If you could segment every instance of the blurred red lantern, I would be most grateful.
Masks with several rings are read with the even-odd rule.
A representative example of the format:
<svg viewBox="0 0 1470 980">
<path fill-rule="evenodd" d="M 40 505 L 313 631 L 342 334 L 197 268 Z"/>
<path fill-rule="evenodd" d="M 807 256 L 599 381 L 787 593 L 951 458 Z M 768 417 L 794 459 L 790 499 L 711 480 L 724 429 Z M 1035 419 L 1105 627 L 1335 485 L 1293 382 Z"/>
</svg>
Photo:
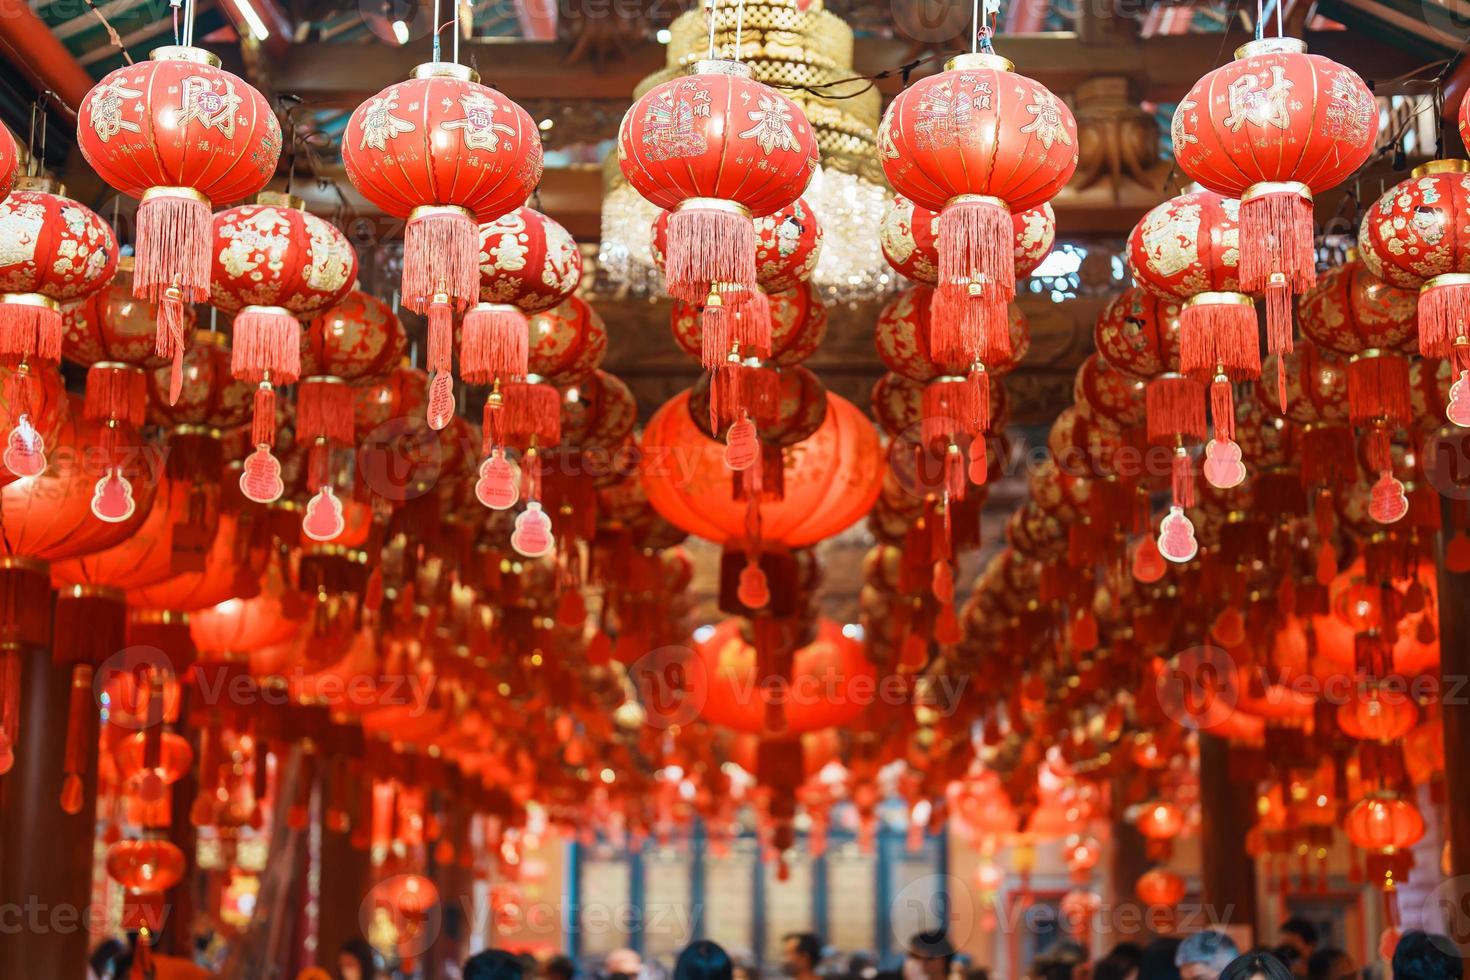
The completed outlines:
<svg viewBox="0 0 1470 980">
<path fill-rule="evenodd" d="M 132 893 L 161 893 L 173 887 L 182 880 L 186 870 L 185 856 L 176 845 L 163 838 L 147 838 L 139 840 L 119 840 L 108 848 L 105 860 L 106 871 L 110 877 Z"/>
<path fill-rule="evenodd" d="M 1360 800 L 1349 810 L 1343 825 L 1344 832 L 1356 846 L 1372 852 L 1386 853 L 1408 850 L 1421 839 L 1425 831 L 1424 820 L 1415 804 L 1390 792 L 1371 795 Z"/>
<path fill-rule="evenodd" d="M 279 569 L 271 564 L 264 576 L 259 593 L 251 598 L 231 598 L 192 613 L 189 618 L 190 633 L 195 646 L 202 654 L 226 655 L 246 653 L 252 650 L 287 642 L 299 633 L 304 621 L 304 609 L 295 617 L 287 604 L 287 584 Z"/>
<path fill-rule="evenodd" d="M 1307 54 L 1304 42 L 1281 36 L 1250 41 L 1236 50 L 1236 60 L 1203 76 L 1177 106 L 1171 129 L 1179 168 L 1213 192 L 1240 199 L 1240 291 L 1266 294 L 1268 347 L 1273 354 L 1292 350 L 1292 294 L 1304 292 L 1316 282 L 1312 214 L 1313 195 L 1333 188 L 1359 168 L 1372 152 L 1378 128 L 1378 111 L 1371 92 L 1354 72 L 1323 57 Z"/>
<path fill-rule="evenodd" d="M 133 256 L 122 256 L 119 261 L 112 281 L 87 299 L 71 304 L 63 310 L 64 324 L 63 357 L 85 367 L 104 361 L 114 361 L 152 369 L 168 362 L 155 350 L 155 334 L 159 311 L 158 305 L 134 297 Z M 183 310 L 185 331 L 192 330 L 195 319 L 193 306 L 186 306 Z"/>
<path fill-rule="evenodd" d="M 149 61 L 126 65 L 105 76 L 87 95 L 78 113 L 78 143 L 85 159 L 111 187 L 141 200 L 137 214 L 135 296 L 160 306 L 155 345 L 159 356 L 177 359 L 186 343 L 184 306 L 209 299 L 211 216 L 213 206 L 230 204 L 260 191 L 275 173 L 282 144 L 279 122 L 263 96 L 243 79 L 220 69 L 216 55 L 194 47 L 166 46 L 152 50 Z"/>
<path fill-rule="evenodd" d="M 556 385 L 573 384 L 587 376 L 600 365 L 606 352 L 608 337 L 606 326 L 594 308 L 578 296 L 570 296 L 559 305 L 529 318 L 528 372 Z"/>
<path fill-rule="evenodd" d="M 1141 875 L 1135 884 L 1135 893 L 1148 907 L 1173 908 L 1185 897 L 1186 884 L 1182 877 L 1167 869 L 1153 868 Z"/>
<path fill-rule="evenodd" d="M 1146 380 L 1166 371 L 1178 370 L 1181 305 L 1144 289 L 1133 287 L 1123 291 L 1099 314 L 1094 331 L 1095 347 L 1110 366 L 1129 377 Z"/>
<path fill-rule="evenodd" d="M 19 153 L 14 138 L 6 127 L 4 134 L 0 134 L 0 199 L 9 194 L 14 186 L 19 166 Z"/>
<path fill-rule="evenodd" d="M 893 269 L 916 283 L 933 288 L 938 285 L 938 235 L 939 213 L 916 205 L 903 196 L 896 196 L 885 215 L 879 229 L 880 244 L 885 257 Z M 1028 277 L 1050 253 L 1055 240 L 1055 214 L 1049 202 L 1012 215 L 1015 271 L 1016 280 Z"/>
<path fill-rule="evenodd" d="M 849 402 L 829 393 L 826 420 L 812 437 L 783 453 L 784 501 L 760 505 L 761 540 L 797 547 L 817 542 L 851 525 L 870 508 L 879 491 L 884 470 L 881 446 L 870 422 Z M 642 440 L 642 476 L 649 501 L 661 515 L 680 528 L 717 543 L 746 539 L 748 532 L 746 502 L 736 499 L 724 457 L 724 446 L 707 438 L 694 424 L 687 406 L 689 394 L 685 391 L 659 408 L 646 426 Z"/>
<path fill-rule="evenodd" d="M 1169 801 L 1156 800 L 1142 804 L 1135 821 L 1136 827 L 1143 836 L 1152 841 L 1166 841 L 1178 836 L 1183 827 L 1184 818 L 1181 809 Z"/>
<path fill-rule="evenodd" d="M 928 382 L 942 375 L 963 375 L 968 365 L 963 363 L 944 362 L 932 347 L 933 326 L 932 303 L 934 291 L 926 286 L 912 286 L 891 299 L 880 312 L 875 328 L 875 342 L 880 358 L 889 369 L 911 380 Z M 1030 347 L 1030 329 L 1028 320 L 1017 304 L 1008 304 L 1007 322 L 1009 357 L 986 362 L 986 375 L 1000 376 L 1012 371 L 1024 357 Z M 991 426 L 985 425 L 980 428 L 987 431 Z"/>
<path fill-rule="evenodd" d="M 479 226 L 519 208 L 540 180 L 544 163 L 538 129 L 526 111 L 493 89 L 480 84 L 477 72 L 456 63 L 435 62 L 418 66 L 409 80 L 389 86 L 354 110 L 343 137 L 343 157 L 349 181 L 367 198 L 393 217 L 406 218 L 402 288 L 403 305 L 429 318 L 427 367 L 433 374 L 428 418 L 435 428 L 444 428 L 453 412 L 451 367 L 453 314 L 479 299 Z"/>
<path fill-rule="evenodd" d="M 1074 384 L 1074 399 L 1080 410 L 1090 419 L 1116 430 L 1125 431 L 1142 427 L 1146 422 L 1145 383 L 1114 369 L 1095 352 L 1086 359 L 1078 370 Z"/>
<path fill-rule="evenodd" d="M 128 604 L 135 609 L 186 612 L 208 608 L 235 597 L 256 593 L 259 588 L 259 577 L 264 568 L 266 555 L 263 548 L 251 540 L 253 514 L 246 512 L 238 514 L 227 510 L 220 515 L 218 526 L 200 568 L 181 572 L 164 581 L 128 589 Z"/>
<path fill-rule="evenodd" d="M 897 192 L 923 208 L 939 212 L 936 329 L 930 344 L 946 361 L 983 362 L 1005 354 L 1005 305 L 1015 294 L 1014 226 L 1010 215 L 1047 203 L 1072 175 L 1077 163 L 1077 127 L 1069 108 L 1043 85 L 1013 72 L 1013 63 L 989 52 L 958 55 L 946 63 L 944 71 L 911 84 L 890 103 L 879 128 L 878 144 L 886 176 Z"/>
<path fill-rule="evenodd" d="M 0 262 L 0 355 L 15 358 L 37 357 L 54 362 L 61 359 L 63 331 L 62 303 L 87 297 L 101 289 L 111 279 L 117 264 L 117 243 L 110 227 L 89 208 L 58 193 L 54 182 L 29 178 L 0 203 L 0 231 L 9 245 Z"/>
<path fill-rule="evenodd" d="M 303 330 L 300 363 L 301 376 L 333 375 L 353 384 L 379 380 L 398 364 L 406 352 L 407 340 L 403 326 L 397 315 L 386 302 L 359 289 L 352 289 L 333 306 L 311 319 Z"/>
<path fill-rule="evenodd" d="M 714 293 L 733 292 L 732 305 L 743 303 L 757 284 L 756 237 L 752 218 L 770 215 L 797 200 L 817 168 L 818 154 L 815 136 L 800 107 L 781 93 L 752 79 L 750 66 L 736 61 L 700 60 L 689 75 L 660 84 L 643 95 L 623 118 L 619 134 L 619 161 L 623 175 L 639 194 L 670 214 L 665 269 L 668 292 L 677 298 L 704 303 Z"/>
<path fill-rule="evenodd" d="M 561 391 L 561 441 L 563 445 L 587 449 L 591 448 L 610 449 L 620 444 L 632 431 L 637 419 L 637 406 L 632 392 L 622 380 L 607 372 L 596 370 L 575 384 Z"/>
<path fill-rule="evenodd" d="M 1418 710 L 1403 691 L 1384 690 L 1378 684 L 1365 684 L 1356 688 L 1350 698 L 1338 706 L 1336 716 L 1339 726 L 1345 735 L 1359 740 L 1381 742 L 1397 742 L 1410 732 L 1418 722 Z"/>
</svg>

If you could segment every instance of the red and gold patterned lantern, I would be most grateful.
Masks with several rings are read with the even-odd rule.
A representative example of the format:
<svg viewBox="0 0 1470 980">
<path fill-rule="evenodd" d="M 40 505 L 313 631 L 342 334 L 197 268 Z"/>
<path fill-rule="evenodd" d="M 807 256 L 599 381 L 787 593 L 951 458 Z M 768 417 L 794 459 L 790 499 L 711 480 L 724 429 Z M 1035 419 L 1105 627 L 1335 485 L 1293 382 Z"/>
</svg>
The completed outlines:
<svg viewBox="0 0 1470 980">
<path fill-rule="evenodd" d="M 934 290 L 923 286 L 914 286 L 893 297 L 880 312 L 875 327 L 875 344 L 880 358 L 889 369 L 911 380 L 927 383 L 942 375 L 963 375 L 966 365 L 944 362 L 931 348 L 933 323 L 932 302 Z M 989 365 L 983 377 L 1004 375 L 1014 368 L 1025 355 L 1030 345 L 1029 323 L 1019 306 L 1009 303 L 1007 327 L 1011 357 Z M 989 429 L 989 420 L 982 410 L 979 416 L 985 423 L 975 422 L 977 430 Z"/>
<path fill-rule="evenodd" d="M 0 200 L 9 194 L 14 187 L 19 167 L 19 153 L 15 141 L 8 128 L 0 127 L 3 131 L 0 135 Z"/>
<path fill-rule="evenodd" d="M 1133 287 L 1125 290 L 1104 309 L 1095 323 L 1094 339 L 1097 350 L 1111 367 L 1131 377 L 1146 380 L 1166 371 L 1178 369 L 1181 305 L 1142 288 Z"/>
<path fill-rule="evenodd" d="M 89 298 L 69 305 L 63 309 L 64 325 L 63 358 L 86 367 L 104 361 L 122 362 L 149 370 L 168 362 L 156 353 L 155 340 L 156 323 L 160 314 L 159 305 L 135 298 L 133 280 L 134 260 L 132 256 L 119 257 L 116 273 L 111 282 Z M 185 306 L 184 320 L 185 328 L 192 331 L 195 321 L 193 306 Z"/>
<path fill-rule="evenodd" d="M 939 213 L 920 207 L 903 197 L 895 197 L 880 226 L 879 233 L 881 249 L 890 266 L 910 280 L 932 288 L 938 285 L 938 237 Z M 1055 239 L 1055 215 L 1050 203 L 1012 214 L 1015 251 L 1015 276 L 1017 280 L 1028 277 L 1049 254 Z"/>
<path fill-rule="evenodd" d="M 1350 356 L 1369 349 L 1381 349 L 1412 354 L 1417 348 L 1416 313 L 1417 296 L 1413 291 L 1389 285 L 1373 273 L 1354 250 L 1350 250 L 1346 262 L 1321 274 L 1317 286 L 1300 297 L 1296 308 L 1303 336 L 1323 349 Z"/>
<path fill-rule="evenodd" d="M 528 315 L 552 310 L 568 298 L 579 283 L 583 264 L 575 242 L 562 226 L 534 209 L 522 207 L 480 226 L 480 302 L 466 313 L 462 328 L 461 367 L 466 377 L 517 379 L 527 375 Z"/>
<path fill-rule="evenodd" d="M 1045 204 L 1067 182 L 1077 165 L 1077 123 L 1066 105 L 1044 86 L 1014 72 L 1012 62 L 989 52 L 961 55 L 948 61 L 943 72 L 911 84 L 890 103 L 879 129 L 879 149 L 885 173 L 897 192 L 923 208 L 938 212 L 938 297 L 943 309 L 930 345 L 950 360 L 983 361 L 1005 353 L 1005 304 L 1015 296 L 1014 214 Z"/>
<path fill-rule="evenodd" d="M 771 215 L 797 200 L 817 168 L 818 152 L 814 133 L 799 106 L 782 94 L 754 80 L 750 66 L 734 61 L 700 60 L 689 75 L 663 83 L 645 93 L 623 118 L 619 134 L 619 160 L 623 175 L 641 196 L 669 213 L 665 276 L 669 294 L 691 302 L 744 303 L 757 284 L 756 234 L 752 218 Z"/>
<path fill-rule="evenodd" d="M 529 318 L 528 373 L 539 376 L 557 385 L 571 384 L 587 376 L 600 365 L 606 352 L 608 337 L 606 326 L 594 308 L 579 297 L 570 296 L 558 306 Z"/>
<path fill-rule="evenodd" d="M 256 450 L 247 458 L 239 486 L 248 498 L 263 503 L 278 500 L 283 489 L 279 462 L 270 452 L 275 440 L 275 385 L 294 383 L 300 375 L 301 322 L 327 311 L 351 289 L 358 271 L 355 252 L 338 228 L 304 210 L 301 200 L 271 193 L 259 195 L 257 203 L 228 209 L 215 216 L 211 300 L 219 310 L 234 314 L 231 371 L 236 379 L 257 386 L 251 439 Z"/>
<path fill-rule="evenodd" d="M 1235 61 L 1204 75 L 1177 106 L 1172 125 L 1172 139 L 1179 168 L 1210 190 L 1241 201 L 1239 287 L 1244 293 L 1266 293 L 1268 345 L 1273 354 L 1292 350 L 1291 296 L 1308 290 L 1316 281 L 1312 217 L 1313 195 L 1335 187 L 1367 161 L 1378 131 L 1378 112 L 1371 91 L 1354 72 L 1321 56 L 1307 54 L 1305 43 L 1289 37 L 1260 38 L 1238 48 Z"/>
<path fill-rule="evenodd" d="M 313 318 L 303 329 L 300 368 L 302 376 L 335 375 L 354 385 L 384 378 L 406 353 L 407 340 L 402 324 L 394 310 L 384 301 L 359 289 L 353 289 L 331 308 Z"/>
<path fill-rule="evenodd" d="M 459 64 L 436 62 L 418 66 L 409 80 L 389 86 L 354 110 L 343 136 L 343 156 L 348 178 L 363 195 L 391 216 L 406 219 L 402 289 L 403 305 L 429 317 L 428 369 L 433 373 L 428 420 L 434 428 L 444 428 L 453 412 L 451 367 L 453 313 L 474 304 L 479 298 L 479 224 L 495 220 L 521 206 L 541 179 L 543 158 L 537 125 L 523 109 L 496 91 L 479 83 L 476 72 Z"/>
<path fill-rule="evenodd" d="M 1463 217 L 1470 205 L 1470 160 L 1435 160 L 1414 169 L 1410 178 L 1390 189 L 1367 211 L 1359 231 L 1359 254 L 1369 270 L 1391 286 L 1419 289 L 1417 325 L 1420 351 L 1426 356 L 1451 360 L 1455 375 L 1448 418 L 1458 426 L 1470 425 L 1470 316 L 1465 312 L 1470 301 L 1470 238 Z"/>
<path fill-rule="evenodd" d="M 211 208 L 235 202 L 260 191 L 275 173 L 282 143 L 280 125 L 263 96 L 245 81 L 221 69 L 215 55 L 196 47 L 166 46 L 152 50 L 149 61 L 127 65 L 108 74 L 88 94 L 78 112 L 78 143 L 85 159 L 112 188 L 141 199 L 137 214 L 135 296 L 160 306 L 156 337 L 157 354 L 177 361 L 186 340 L 185 305 L 209 300 Z M 177 374 L 169 392 L 178 398 Z"/>
<path fill-rule="evenodd" d="M 1138 282 L 1153 293 L 1185 304 L 1180 320 L 1179 371 L 1209 386 L 1216 435 L 1207 445 L 1206 479 L 1223 490 L 1236 485 L 1245 477 L 1239 445 L 1235 441 L 1233 383 L 1260 377 L 1261 364 L 1254 301 L 1239 289 L 1239 203 L 1208 190 L 1179 195 L 1148 212 L 1129 234 L 1128 264 Z M 1226 486 L 1215 482 L 1217 478 L 1237 480 Z"/>
<path fill-rule="evenodd" d="M 778 365 L 799 363 L 814 353 L 825 336 L 828 324 L 828 310 L 815 286 L 808 281 L 786 291 L 766 295 L 770 325 L 770 336 L 767 360 Z M 671 330 L 679 347 L 692 357 L 701 358 L 704 339 L 701 306 L 680 301 L 675 303 L 671 321 Z M 754 348 L 742 345 L 741 354 L 745 356 L 758 356 Z M 732 314 L 737 319 L 749 314 L 747 308 L 743 306 Z"/>
</svg>

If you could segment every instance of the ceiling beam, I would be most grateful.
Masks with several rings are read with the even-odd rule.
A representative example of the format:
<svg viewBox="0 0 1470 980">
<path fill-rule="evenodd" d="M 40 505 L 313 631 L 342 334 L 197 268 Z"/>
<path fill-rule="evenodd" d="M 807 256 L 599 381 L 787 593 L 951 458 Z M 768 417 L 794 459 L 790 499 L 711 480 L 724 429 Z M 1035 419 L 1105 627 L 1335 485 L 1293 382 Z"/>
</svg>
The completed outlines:
<svg viewBox="0 0 1470 980">
<path fill-rule="evenodd" d="M 1087 42 L 1071 33 L 1008 36 L 997 39 L 997 49 L 1017 64 L 1018 69 L 1060 93 L 1070 92 L 1085 80 L 1105 75 L 1133 79 L 1141 98 L 1157 102 L 1176 102 L 1205 71 L 1228 60 L 1235 46 L 1249 39 L 1245 33 L 1169 35 L 1103 44 Z M 481 40 L 463 45 L 464 61 L 476 66 L 485 80 L 513 99 L 574 99 L 628 103 L 636 83 L 665 65 L 665 47 L 651 41 L 628 46 L 619 57 L 596 64 L 574 62 L 575 41 Z M 392 82 L 407 78 L 413 67 L 429 59 L 421 45 L 373 47 L 370 58 L 355 44 L 314 43 L 294 45 L 275 69 L 278 88 L 319 106 L 353 107 Z M 1307 33 L 1309 49 L 1348 66 L 1369 79 L 1392 79 L 1420 66 L 1421 56 L 1376 43 L 1361 34 L 1339 30 Z M 856 41 L 855 73 L 869 75 L 898 67 L 914 57 L 914 45 L 901 39 L 861 38 Z M 890 96 L 903 86 L 897 74 L 878 83 Z M 915 76 L 937 69 L 937 62 L 916 71 Z"/>
</svg>

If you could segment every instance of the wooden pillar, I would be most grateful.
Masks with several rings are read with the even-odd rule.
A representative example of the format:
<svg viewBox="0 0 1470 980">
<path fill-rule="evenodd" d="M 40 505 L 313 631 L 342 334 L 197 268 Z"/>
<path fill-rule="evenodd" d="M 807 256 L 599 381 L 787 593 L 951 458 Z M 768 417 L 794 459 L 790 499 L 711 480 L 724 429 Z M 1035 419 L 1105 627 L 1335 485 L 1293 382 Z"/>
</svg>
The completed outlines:
<svg viewBox="0 0 1470 980">
<path fill-rule="evenodd" d="M 1445 768 L 1446 824 L 1443 831 L 1450 848 L 1449 877 L 1439 888 L 1452 893 L 1437 892 L 1441 899 L 1435 904 L 1447 916 L 1442 928 L 1463 953 L 1470 953 L 1470 864 L 1470 772 L 1456 763 L 1466 745 L 1470 745 L 1470 702 L 1464 697 L 1446 697 L 1440 703 L 1446 764 Z M 1466 504 L 1447 496 L 1442 498 L 1443 523 L 1437 557 L 1441 692 L 1446 695 L 1464 690 L 1463 680 L 1470 675 L 1470 574 L 1450 572 L 1445 566 L 1444 553 L 1447 542 L 1452 537 L 1455 517 L 1463 526 Z M 1437 868 L 1422 869 L 1426 877 L 1437 874 Z M 1439 932 L 1435 923 L 1425 922 L 1425 928 Z M 1465 956 L 1465 968 L 1470 971 L 1470 955 Z"/>
<path fill-rule="evenodd" d="M 1108 872 L 1110 882 L 1112 907 L 1118 910 L 1111 925 L 1118 942 L 1130 940 L 1146 944 L 1152 936 L 1146 917 L 1139 916 L 1136 921 L 1121 915 L 1121 910 L 1141 905 L 1135 891 L 1136 882 L 1151 866 L 1146 847 L 1146 841 L 1135 825 L 1118 815 L 1111 823 L 1112 844 Z M 1115 785 L 1113 795 L 1116 810 L 1123 807 L 1117 802 L 1123 798 L 1122 790 Z"/>
<path fill-rule="evenodd" d="M 28 647 L 23 654 L 19 730 L 13 768 L 0 781 L 0 894 L 5 904 L 0 910 L 0 977 L 83 977 L 86 971 L 96 799 L 95 762 L 90 768 L 80 812 L 75 816 L 65 813 L 60 806 L 66 726 L 71 686 L 71 670 L 55 663 L 48 648 Z"/>
<path fill-rule="evenodd" d="M 169 912 L 159 947 L 161 951 L 177 956 L 192 957 L 194 917 L 201 897 L 207 894 L 208 874 L 197 866 L 197 831 L 191 819 L 191 807 L 199 791 L 198 763 L 201 758 L 201 743 L 197 732 L 188 731 L 190 691 L 187 685 L 182 685 L 179 715 L 180 722 L 175 728 L 176 733 L 188 738 L 196 761 L 170 789 L 170 823 L 167 838 L 178 847 L 184 856 L 186 871 L 183 880 L 167 893 Z"/>
<path fill-rule="evenodd" d="M 353 938 L 364 938 L 360 918 L 362 905 L 371 884 L 370 852 L 353 848 L 350 843 L 351 832 L 340 832 L 324 825 L 321 829 L 321 871 L 320 875 L 317 928 L 317 964 L 334 973 L 338 954 L 343 945 Z"/>
<path fill-rule="evenodd" d="M 1246 850 L 1246 836 L 1252 824 L 1254 796 L 1247 785 L 1231 783 L 1228 742 L 1215 736 L 1201 733 L 1199 737 L 1199 769 L 1202 819 L 1200 833 L 1202 899 L 1212 920 L 1223 924 L 1246 925 L 1258 934 L 1255 865 Z"/>
</svg>

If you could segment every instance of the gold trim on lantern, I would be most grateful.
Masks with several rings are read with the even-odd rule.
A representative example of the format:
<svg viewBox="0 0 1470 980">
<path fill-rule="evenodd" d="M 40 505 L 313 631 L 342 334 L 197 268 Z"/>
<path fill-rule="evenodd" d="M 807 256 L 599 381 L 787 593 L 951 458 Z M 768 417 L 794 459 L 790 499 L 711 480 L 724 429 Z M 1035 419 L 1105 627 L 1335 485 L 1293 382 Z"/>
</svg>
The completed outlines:
<svg viewBox="0 0 1470 980">
<path fill-rule="evenodd" d="M 936 377 L 927 383 L 932 384 L 944 382 L 947 383 L 964 383 L 968 381 L 967 375 L 944 374 Z"/>
<path fill-rule="evenodd" d="M 305 210 L 305 200 L 293 194 L 274 191 L 262 191 L 256 195 L 255 201 L 257 205 L 289 208 L 295 210 Z"/>
<path fill-rule="evenodd" d="M 60 591 L 60 596 L 72 598 L 101 598 L 120 602 L 126 600 L 126 594 L 124 590 L 105 585 L 89 584 L 75 584 L 63 587 Z"/>
<path fill-rule="evenodd" d="M 692 197 L 678 203 L 672 211 L 677 212 L 688 210 L 702 210 L 721 211 L 741 215 L 748 218 L 752 216 L 750 210 L 738 202 L 726 199 L 705 197 Z"/>
<path fill-rule="evenodd" d="M 412 71 L 410 77 L 414 79 L 439 78 L 449 78 L 466 82 L 477 83 L 481 80 L 478 72 L 468 66 L 450 62 L 431 62 L 416 66 Z"/>
<path fill-rule="evenodd" d="M 1379 348 L 1369 348 L 1349 356 L 1349 364 L 1360 362 L 1360 360 L 1370 360 L 1391 355 L 1394 352 Z"/>
<path fill-rule="evenodd" d="M 17 570 L 49 575 L 49 563 L 26 556 L 0 556 L 0 570 Z"/>
<path fill-rule="evenodd" d="M 958 204 L 985 204 L 998 207 L 1008 212 L 1010 211 L 1009 204 L 1001 198 L 989 195 L 975 194 L 960 194 L 945 201 L 945 208 Z"/>
<path fill-rule="evenodd" d="M 177 61 L 208 65 L 215 68 L 221 68 L 221 62 L 219 57 L 209 51 L 198 47 L 179 45 L 168 45 L 153 49 L 149 54 L 149 59 L 155 61 Z"/>
<path fill-rule="evenodd" d="M 130 371 L 140 374 L 144 374 L 144 369 L 135 365 L 129 364 L 124 362 L 110 361 L 95 362 L 91 367 L 104 369 Z"/>
<path fill-rule="evenodd" d="M 744 62 L 727 59 L 701 59 L 694 62 L 690 74 L 695 75 L 722 75 L 736 77 L 749 78 L 753 77 L 753 68 Z"/>
<path fill-rule="evenodd" d="M 144 610 L 136 609 L 130 611 L 130 621 L 134 623 L 147 624 L 172 624 L 187 625 L 189 621 L 188 613 L 174 610 Z"/>
<path fill-rule="evenodd" d="M 1250 185 L 1240 197 L 1242 203 L 1269 195 L 1284 194 L 1288 193 L 1296 195 L 1309 202 L 1313 202 L 1313 196 L 1310 188 L 1307 184 L 1297 181 L 1266 181 Z"/>
<path fill-rule="evenodd" d="M 60 313 L 60 304 L 56 300 L 39 293 L 7 293 L 0 297 L 0 303 L 11 305 L 36 307 Z"/>
<path fill-rule="evenodd" d="M 196 188 L 180 186 L 155 186 L 146 189 L 140 199 L 140 203 L 145 203 L 151 200 L 166 197 L 182 197 L 192 199 L 212 208 L 211 200 Z"/>
<path fill-rule="evenodd" d="M 1216 291 L 1199 293 L 1185 301 L 1184 308 L 1207 305 L 1227 305 L 1254 306 L 1254 299 L 1249 295 L 1233 291 Z"/>
<path fill-rule="evenodd" d="M 313 375 L 301 379 L 301 383 L 341 384 L 345 384 L 345 380 L 339 376 L 329 375 Z"/>
<path fill-rule="evenodd" d="M 944 71 L 982 68 L 1008 72 L 1012 72 L 1016 69 L 1014 63 L 1002 56 L 993 53 L 983 52 L 972 52 L 957 55 L 947 60 L 944 64 Z"/>
<path fill-rule="evenodd" d="M 498 312 L 502 311 L 511 312 L 520 312 L 520 308 L 514 304 L 504 303 L 479 302 L 468 312 Z"/>
<path fill-rule="evenodd" d="M 1470 160 L 1458 159 L 1443 159 L 1428 161 L 1414 168 L 1411 172 L 1411 179 L 1429 175 L 1454 173 L 1459 174 L 1470 173 Z"/>
<path fill-rule="evenodd" d="M 1445 273 L 1431 278 L 1422 284 L 1419 289 L 1420 294 L 1439 287 L 1450 286 L 1459 286 L 1470 285 L 1470 273 Z"/>
<path fill-rule="evenodd" d="M 453 205 L 435 205 L 431 204 L 417 206 L 411 211 L 408 219 L 410 222 L 440 215 L 462 215 L 474 222 L 474 215 L 470 210 L 464 207 Z"/>
<path fill-rule="evenodd" d="M 284 307 L 279 306 L 255 305 L 247 305 L 241 309 L 240 314 L 251 313 L 264 315 L 289 317 L 294 320 L 295 316 L 291 311 Z"/>
<path fill-rule="evenodd" d="M 1304 54 L 1307 50 L 1306 42 L 1298 38 L 1284 37 L 1260 38 L 1247 42 L 1236 49 L 1234 55 L 1236 61 L 1251 57 L 1274 54 Z"/>
<path fill-rule="evenodd" d="M 194 331 L 192 339 L 195 344 L 208 344 L 222 347 L 226 345 L 227 338 L 224 333 L 201 328 Z"/>
<path fill-rule="evenodd" d="M 216 427 L 191 423 L 185 423 L 176 426 L 169 430 L 169 436 L 202 436 L 218 440 L 222 438 L 222 431 Z"/>
</svg>

